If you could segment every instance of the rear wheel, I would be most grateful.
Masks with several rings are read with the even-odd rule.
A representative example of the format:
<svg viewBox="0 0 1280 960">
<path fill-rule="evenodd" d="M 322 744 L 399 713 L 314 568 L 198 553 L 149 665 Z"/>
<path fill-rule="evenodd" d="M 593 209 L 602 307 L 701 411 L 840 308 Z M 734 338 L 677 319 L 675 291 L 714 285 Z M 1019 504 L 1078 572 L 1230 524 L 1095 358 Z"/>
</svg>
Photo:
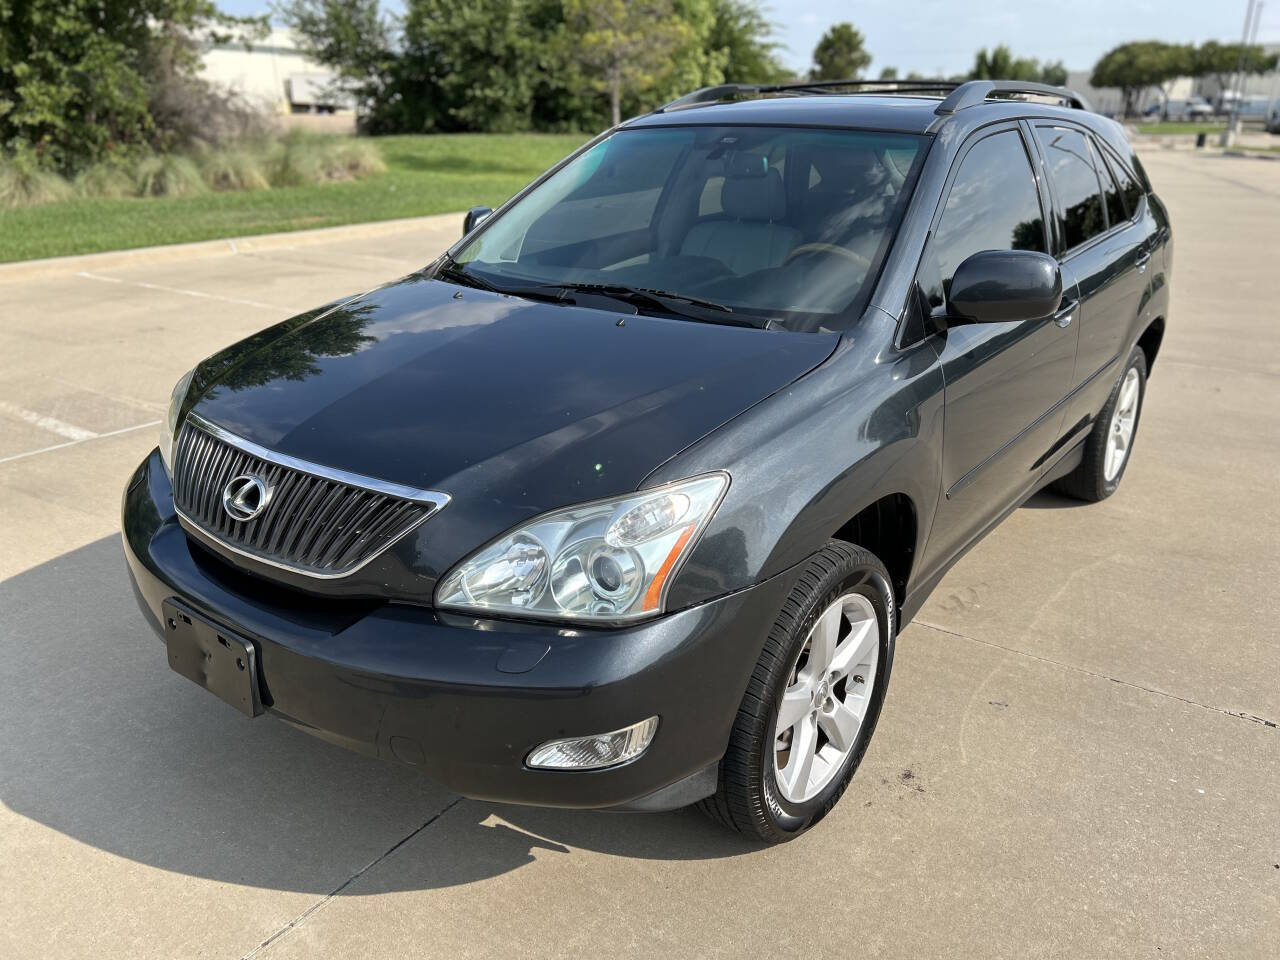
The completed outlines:
<svg viewBox="0 0 1280 960">
<path fill-rule="evenodd" d="M 1147 367 L 1144 351 L 1135 347 L 1130 356 L 1124 372 L 1098 417 L 1085 443 L 1082 462 L 1073 472 L 1055 482 L 1052 489 L 1071 497 L 1092 502 L 1107 498 L 1118 488 L 1132 450 L 1145 393 Z"/>
<path fill-rule="evenodd" d="M 792 839 L 816 824 L 839 800 L 867 748 L 879 714 L 890 672 L 897 615 L 888 573 L 878 558 L 861 548 L 833 540 L 809 561 L 773 626 L 742 701 L 721 767 L 717 794 L 699 804 L 704 811 L 730 828 L 773 844 Z"/>
</svg>

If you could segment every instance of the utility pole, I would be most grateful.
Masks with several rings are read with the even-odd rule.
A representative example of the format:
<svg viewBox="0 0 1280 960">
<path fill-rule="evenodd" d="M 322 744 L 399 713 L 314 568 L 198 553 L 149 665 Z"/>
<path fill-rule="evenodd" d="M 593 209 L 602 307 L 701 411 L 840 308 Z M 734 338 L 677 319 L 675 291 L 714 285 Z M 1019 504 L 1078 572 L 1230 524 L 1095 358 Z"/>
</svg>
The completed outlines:
<svg viewBox="0 0 1280 960">
<path fill-rule="evenodd" d="M 1265 3 L 1261 0 L 1257 0 L 1255 8 L 1255 15 L 1249 43 L 1250 47 L 1256 47 L 1258 43 L 1258 36 L 1262 14 Z M 1241 89 L 1243 102 L 1244 93 L 1247 87 L 1248 79 L 1248 73 L 1242 79 Z"/>
<path fill-rule="evenodd" d="M 1228 123 L 1220 138 L 1220 146 L 1229 147 L 1233 145 L 1238 131 L 1240 101 L 1243 95 L 1239 89 L 1241 82 L 1239 78 L 1243 76 L 1245 65 L 1246 50 L 1248 46 L 1254 18 L 1255 0 L 1248 0 L 1242 35 L 1241 47 L 1236 74 L 1233 78 L 1233 86 L 1236 88 Z"/>
</svg>

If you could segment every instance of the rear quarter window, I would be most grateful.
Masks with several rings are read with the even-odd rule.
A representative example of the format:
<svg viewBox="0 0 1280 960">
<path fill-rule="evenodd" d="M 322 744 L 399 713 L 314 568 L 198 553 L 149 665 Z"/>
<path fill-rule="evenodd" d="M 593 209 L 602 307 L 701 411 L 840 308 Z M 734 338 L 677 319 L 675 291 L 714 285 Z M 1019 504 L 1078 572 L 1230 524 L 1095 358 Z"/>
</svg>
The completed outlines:
<svg viewBox="0 0 1280 960">
<path fill-rule="evenodd" d="M 1091 150 L 1083 134 L 1076 130 L 1064 127 L 1038 126 L 1036 132 L 1059 205 L 1058 217 L 1066 249 L 1070 250 L 1106 231 L 1107 225 L 1100 185 Z"/>
<path fill-rule="evenodd" d="M 1137 212 L 1143 196 L 1143 190 L 1134 176 L 1125 168 L 1124 164 L 1111 155 L 1106 155 L 1106 161 L 1117 181 L 1128 217 L 1134 216 Z"/>
</svg>

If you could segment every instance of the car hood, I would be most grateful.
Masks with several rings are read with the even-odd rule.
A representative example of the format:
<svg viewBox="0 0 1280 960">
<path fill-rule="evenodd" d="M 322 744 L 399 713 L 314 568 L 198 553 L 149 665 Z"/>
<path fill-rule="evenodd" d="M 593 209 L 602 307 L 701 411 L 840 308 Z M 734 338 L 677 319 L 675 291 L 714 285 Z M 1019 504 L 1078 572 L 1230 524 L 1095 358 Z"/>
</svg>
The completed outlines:
<svg viewBox="0 0 1280 960">
<path fill-rule="evenodd" d="M 232 347 L 202 364 L 195 382 L 195 413 L 251 441 L 301 459 L 532 514 L 555 506 L 633 490 L 657 466 L 726 421 L 800 377 L 831 354 L 838 335 L 781 333 L 530 301 L 414 276 L 326 310 L 303 315 Z"/>
</svg>

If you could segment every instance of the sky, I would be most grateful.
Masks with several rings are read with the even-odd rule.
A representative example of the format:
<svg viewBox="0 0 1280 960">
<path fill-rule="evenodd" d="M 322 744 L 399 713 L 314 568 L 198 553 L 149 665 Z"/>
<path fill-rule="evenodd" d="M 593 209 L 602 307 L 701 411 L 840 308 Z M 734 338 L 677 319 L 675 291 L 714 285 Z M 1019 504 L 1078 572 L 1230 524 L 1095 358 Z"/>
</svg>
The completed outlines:
<svg viewBox="0 0 1280 960">
<path fill-rule="evenodd" d="M 1247 0 L 1074 0 L 1069 5 L 1026 0 L 985 0 L 981 4 L 920 0 L 860 0 L 856 3 L 831 0 L 766 0 L 765 12 L 776 25 L 781 59 L 797 72 L 810 66 L 812 50 L 829 25 L 847 20 L 863 33 L 874 61 L 867 75 L 874 76 L 885 66 L 896 66 L 901 74 L 914 70 L 928 76 L 945 76 L 968 71 L 978 48 L 1007 44 L 1017 56 L 1063 61 L 1070 70 L 1088 70 L 1104 52 L 1122 41 L 1145 39 L 1197 43 L 1212 39 L 1233 43 L 1240 40 Z M 1270 0 L 1264 5 L 1258 42 L 1280 43 L 1280 0 Z M 219 5 L 230 14 L 259 14 L 268 12 L 271 5 L 263 0 L 220 0 Z M 403 8 L 400 0 L 384 0 L 384 7 L 395 13 Z"/>
</svg>

